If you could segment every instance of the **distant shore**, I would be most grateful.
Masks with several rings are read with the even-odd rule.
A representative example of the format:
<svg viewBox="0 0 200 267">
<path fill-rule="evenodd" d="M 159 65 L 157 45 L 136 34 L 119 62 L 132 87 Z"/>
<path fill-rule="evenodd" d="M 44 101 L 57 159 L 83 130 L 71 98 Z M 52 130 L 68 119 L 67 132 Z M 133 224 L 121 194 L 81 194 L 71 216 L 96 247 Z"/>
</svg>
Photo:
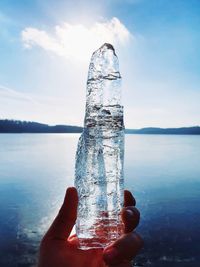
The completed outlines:
<svg viewBox="0 0 200 267">
<path fill-rule="evenodd" d="M 15 120 L 11 120 L 3 119 L 5 120 L 0 120 L 0 133 L 81 133 L 83 128 L 79 126 L 67 125 L 58 125 L 52 126 L 45 124 L 36 122 L 26 121 Z M 125 132 L 127 134 L 155 134 L 176 135 L 200 135 L 200 126 L 192 126 L 192 127 L 170 128 L 166 128 L 148 127 L 140 129 L 126 129 Z"/>
</svg>

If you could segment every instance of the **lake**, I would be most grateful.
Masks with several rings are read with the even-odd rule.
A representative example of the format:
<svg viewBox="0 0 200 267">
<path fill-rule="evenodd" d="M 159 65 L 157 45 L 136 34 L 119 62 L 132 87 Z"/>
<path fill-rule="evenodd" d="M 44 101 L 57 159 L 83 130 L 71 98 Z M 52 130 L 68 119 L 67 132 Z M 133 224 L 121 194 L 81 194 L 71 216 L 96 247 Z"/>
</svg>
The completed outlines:
<svg viewBox="0 0 200 267">
<path fill-rule="evenodd" d="M 184 135 L 126 135 L 125 154 L 125 187 L 132 191 L 137 201 L 137 205 L 141 213 L 141 222 L 138 230 L 145 241 L 145 247 L 136 260 L 137 266 L 169 267 L 199 267 L 200 257 L 200 136 Z M 79 134 L 0 134 L 0 267 L 26 267 L 35 266 L 39 241 L 44 233 L 48 228 L 60 208 L 67 186 L 73 186 L 75 155 Z"/>
</svg>

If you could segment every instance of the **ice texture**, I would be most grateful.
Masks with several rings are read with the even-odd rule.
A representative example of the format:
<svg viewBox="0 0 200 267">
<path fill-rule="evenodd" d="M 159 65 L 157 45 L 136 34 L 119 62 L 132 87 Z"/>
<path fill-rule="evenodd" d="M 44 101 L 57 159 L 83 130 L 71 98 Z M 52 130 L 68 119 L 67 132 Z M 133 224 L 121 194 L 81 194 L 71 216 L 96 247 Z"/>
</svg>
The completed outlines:
<svg viewBox="0 0 200 267">
<path fill-rule="evenodd" d="M 124 181 L 123 172 L 124 150 L 124 136 L 123 107 L 121 104 L 121 78 L 118 61 L 114 48 L 111 44 L 106 43 L 93 53 L 89 67 L 87 85 L 85 118 L 83 131 L 79 139 L 76 156 L 75 175 L 75 185 L 78 191 L 79 198 L 78 215 L 76 225 L 76 232 L 82 249 L 104 247 L 117 238 L 122 233 L 122 222 L 119 214 L 122 207 L 123 199 Z"/>
</svg>

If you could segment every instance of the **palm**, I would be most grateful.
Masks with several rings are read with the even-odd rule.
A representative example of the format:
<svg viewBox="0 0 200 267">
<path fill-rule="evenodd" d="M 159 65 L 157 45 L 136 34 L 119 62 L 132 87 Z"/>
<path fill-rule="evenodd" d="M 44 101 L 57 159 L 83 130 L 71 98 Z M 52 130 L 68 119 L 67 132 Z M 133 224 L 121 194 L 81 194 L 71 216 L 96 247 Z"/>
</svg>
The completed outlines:
<svg viewBox="0 0 200 267">
<path fill-rule="evenodd" d="M 134 206 L 136 202 L 129 191 L 125 191 L 125 197 L 124 202 L 130 214 L 131 210 L 135 214 L 134 218 L 128 219 L 128 214 L 127 210 L 122 211 L 122 217 L 124 224 L 124 230 L 125 234 L 119 239 L 111 245 L 104 249 L 97 249 L 83 250 L 79 249 L 78 239 L 75 235 L 69 236 L 75 223 L 77 215 L 78 198 L 76 188 L 69 188 L 67 191 L 63 205 L 58 215 L 43 239 L 41 243 L 39 264 L 38 267 L 106 267 L 105 261 L 107 262 L 111 260 L 114 264 L 116 260 L 120 262 L 127 262 L 122 266 L 127 267 L 131 266 L 130 260 L 138 251 L 141 248 L 142 242 L 140 238 L 136 233 L 132 232 L 139 222 L 139 213 Z M 110 253 L 114 246 L 116 252 L 120 255 L 118 255 Z M 110 259 L 112 255 L 114 259 Z"/>
<path fill-rule="evenodd" d="M 74 240 L 70 241 L 58 240 L 54 241 L 50 242 L 49 243 L 45 250 L 48 255 L 44 258 L 48 258 L 48 262 L 47 266 L 50 267 L 76 267 L 74 266 L 83 267 L 105 267 L 102 256 L 104 250 L 100 249 L 84 250 L 80 250 L 76 244 L 74 244 Z"/>
</svg>

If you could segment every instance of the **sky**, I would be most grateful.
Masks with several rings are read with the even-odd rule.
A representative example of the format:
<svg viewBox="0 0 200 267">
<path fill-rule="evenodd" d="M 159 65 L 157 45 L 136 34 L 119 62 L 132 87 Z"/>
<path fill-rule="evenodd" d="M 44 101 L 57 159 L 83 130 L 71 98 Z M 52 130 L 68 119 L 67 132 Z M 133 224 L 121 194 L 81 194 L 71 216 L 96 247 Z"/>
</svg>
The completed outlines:
<svg viewBox="0 0 200 267">
<path fill-rule="evenodd" d="M 16 119 L 41 122 L 51 124 L 83 125 L 85 106 L 87 72 L 92 52 L 100 47 L 103 43 L 108 42 L 113 44 L 119 59 L 120 69 L 122 77 L 122 101 L 125 112 L 125 128 L 160 127 L 175 127 L 200 125 L 200 0 L 194 0 L 95 0 L 91 1 L 87 0 L 42 0 L 0 0 L 0 118 Z"/>
</svg>

